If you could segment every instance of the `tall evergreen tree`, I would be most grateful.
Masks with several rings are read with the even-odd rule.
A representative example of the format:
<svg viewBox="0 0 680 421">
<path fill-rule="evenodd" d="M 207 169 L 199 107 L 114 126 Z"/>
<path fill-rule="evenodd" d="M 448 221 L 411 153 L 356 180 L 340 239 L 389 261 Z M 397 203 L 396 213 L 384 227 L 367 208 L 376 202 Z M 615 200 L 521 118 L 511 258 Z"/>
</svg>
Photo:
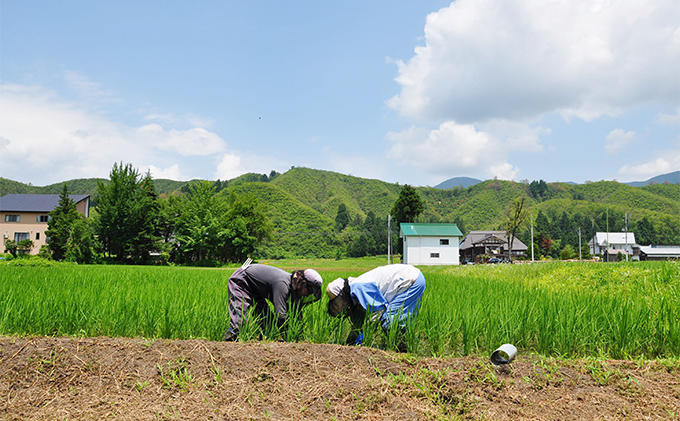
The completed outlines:
<svg viewBox="0 0 680 421">
<path fill-rule="evenodd" d="M 336 226 L 337 231 L 342 231 L 349 223 L 351 219 L 349 212 L 345 204 L 341 203 L 338 207 L 337 213 L 335 218 Z"/>
<path fill-rule="evenodd" d="M 160 206 L 158 202 L 158 196 L 155 189 L 155 185 L 149 171 L 145 176 L 139 183 L 137 190 L 138 198 L 134 203 L 133 214 L 134 224 L 136 228 L 132 234 L 130 246 L 130 254 L 136 262 L 143 263 L 147 263 L 150 258 L 150 252 L 159 250 L 159 245 L 160 237 L 159 228 Z"/>
<path fill-rule="evenodd" d="M 414 222 L 417 216 L 418 216 L 424 211 L 424 205 L 415 188 L 412 187 L 406 183 L 402 189 L 397 200 L 394 204 L 390 213 L 395 220 L 399 223 L 408 222 Z"/>
<path fill-rule="evenodd" d="M 110 256 L 121 262 L 129 259 L 133 262 L 142 263 L 148 261 L 150 251 L 158 247 L 157 223 L 159 212 L 156 191 L 149 173 L 142 180 L 138 171 L 129 164 L 124 165 L 115 163 L 110 173 L 110 183 L 98 182 L 97 197 L 97 204 L 98 216 L 95 226 L 95 230 L 104 250 Z"/>
<path fill-rule="evenodd" d="M 70 198 L 68 189 L 65 183 L 59 196 L 59 204 L 49 213 L 50 217 L 45 235 L 49 238 L 49 246 L 54 260 L 62 260 L 65 258 L 74 225 L 80 216 L 77 210 L 75 201 Z"/>
</svg>

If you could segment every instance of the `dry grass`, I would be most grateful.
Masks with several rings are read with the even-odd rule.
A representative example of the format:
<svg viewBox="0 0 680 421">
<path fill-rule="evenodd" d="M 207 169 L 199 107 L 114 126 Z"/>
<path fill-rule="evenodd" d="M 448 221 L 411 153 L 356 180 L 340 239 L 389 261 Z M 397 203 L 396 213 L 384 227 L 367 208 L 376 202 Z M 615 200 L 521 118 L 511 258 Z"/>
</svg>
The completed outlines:
<svg viewBox="0 0 680 421">
<path fill-rule="evenodd" d="M 561 360 L 520 355 L 510 366 L 497 368 L 481 357 L 449 359 L 418 358 L 371 349 L 301 343 L 224 343 L 199 340 L 180 341 L 106 338 L 0 338 L 0 420 L 33 420 L 118 419 L 122 420 L 195 419 L 245 420 L 294 419 L 324 420 L 373 419 L 405 420 L 422 419 L 564 420 L 589 419 L 678 419 L 680 410 L 680 366 L 679 362 L 575 360 Z"/>
</svg>

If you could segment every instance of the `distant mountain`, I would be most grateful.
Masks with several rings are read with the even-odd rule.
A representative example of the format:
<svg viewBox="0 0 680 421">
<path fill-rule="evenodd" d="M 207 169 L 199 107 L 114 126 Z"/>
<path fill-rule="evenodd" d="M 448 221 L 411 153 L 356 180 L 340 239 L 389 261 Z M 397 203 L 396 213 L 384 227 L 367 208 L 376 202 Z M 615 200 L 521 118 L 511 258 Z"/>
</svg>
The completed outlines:
<svg viewBox="0 0 680 421">
<path fill-rule="evenodd" d="M 673 184 L 680 184 L 680 171 L 677 171 L 669 173 L 660 175 L 652 178 L 646 181 L 637 181 L 635 182 L 623 183 L 634 187 L 642 187 L 651 184 L 661 184 L 667 182 Z"/>
<path fill-rule="evenodd" d="M 450 189 L 456 187 L 462 186 L 462 187 L 466 188 L 479 183 L 483 181 L 468 177 L 454 177 L 443 182 L 433 187 L 435 188 L 444 189 Z"/>
</svg>

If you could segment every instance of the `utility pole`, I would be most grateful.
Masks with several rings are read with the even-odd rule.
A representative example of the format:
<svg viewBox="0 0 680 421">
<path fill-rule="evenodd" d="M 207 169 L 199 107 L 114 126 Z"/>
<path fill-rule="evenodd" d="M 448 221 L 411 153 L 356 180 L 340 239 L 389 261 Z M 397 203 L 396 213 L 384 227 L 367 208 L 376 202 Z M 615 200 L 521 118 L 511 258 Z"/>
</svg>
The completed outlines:
<svg viewBox="0 0 680 421">
<path fill-rule="evenodd" d="M 606 220 L 606 227 L 607 231 L 606 240 L 606 250 L 607 262 L 609 262 L 609 233 L 608 214 L 608 209 L 607 207 Z"/>
<path fill-rule="evenodd" d="M 577 231 L 578 232 L 579 240 L 579 261 L 582 261 L 582 252 L 581 235 L 581 228 L 579 227 Z"/>
<path fill-rule="evenodd" d="M 388 215 L 388 265 L 391 264 L 391 220 L 391 216 L 389 213 Z"/>
<path fill-rule="evenodd" d="M 625 213 L 625 250 L 626 260 L 628 263 L 628 240 L 627 236 L 628 230 L 628 213 Z"/>
<path fill-rule="evenodd" d="M 531 237 L 531 252 L 532 264 L 534 261 L 534 246 L 533 227 L 533 215 L 530 215 L 530 219 Z"/>
</svg>

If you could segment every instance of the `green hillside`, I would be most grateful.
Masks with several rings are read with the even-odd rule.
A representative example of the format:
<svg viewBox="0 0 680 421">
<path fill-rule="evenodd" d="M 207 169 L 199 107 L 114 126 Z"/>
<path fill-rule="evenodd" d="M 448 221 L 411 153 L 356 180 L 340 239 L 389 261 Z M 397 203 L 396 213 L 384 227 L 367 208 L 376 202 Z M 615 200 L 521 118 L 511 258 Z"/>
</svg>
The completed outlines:
<svg viewBox="0 0 680 421">
<path fill-rule="evenodd" d="M 376 215 L 387 215 L 397 198 L 401 187 L 396 184 L 387 183 L 377 180 L 364 179 L 332 172 L 305 168 L 294 168 L 272 181 L 272 183 L 290 194 L 304 204 L 334 220 L 340 202 L 345 204 L 353 218 L 358 213 L 363 219 L 369 211 L 373 211 Z"/>
<path fill-rule="evenodd" d="M 220 194 L 225 195 L 232 191 L 239 194 L 249 193 L 254 195 L 265 208 L 268 216 L 274 224 L 275 232 L 273 236 L 264 246 L 264 253 L 275 258 L 298 256 L 317 256 L 328 257 L 334 255 L 334 220 L 302 203 L 292 195 L 272 183 L 256 182 L 238 184 L 233 187 L 223 190 Z M 291 250 L 297 251 L 292 255 Z"/>
</svg>

